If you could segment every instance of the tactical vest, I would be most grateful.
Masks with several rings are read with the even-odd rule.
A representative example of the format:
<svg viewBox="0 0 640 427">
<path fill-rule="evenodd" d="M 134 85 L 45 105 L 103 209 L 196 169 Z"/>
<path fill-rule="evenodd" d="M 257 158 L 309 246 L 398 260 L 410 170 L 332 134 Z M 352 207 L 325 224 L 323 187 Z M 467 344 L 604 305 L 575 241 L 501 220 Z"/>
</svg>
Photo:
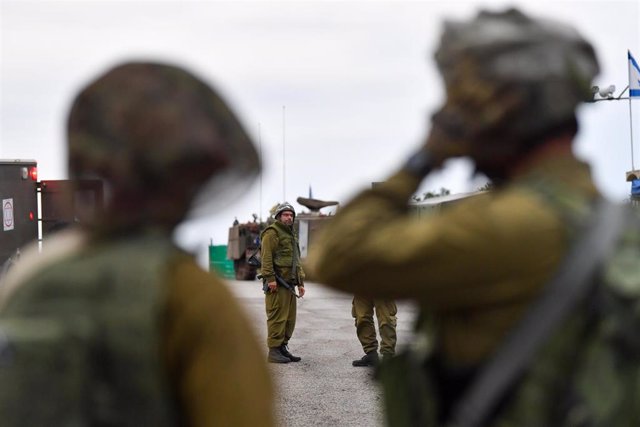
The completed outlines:
<svg viewBox="0 0 640 427">
<path fill-rule="evenodd" d="M 166 295 L 165 274 L 167 262 L 176 250 L 168 239 L 160 237 L 136 237 L 102 245 L 88 246 L 86 250 L 59 263 L 45 268 L 17 289 L 0 315 L 0 421 L 3 426 L 174 426 L 175 407 L 170 394 L 161 351 L 161 322 Z"/>
<path fill-rule="evenodd" d="M 299 281 L 300 251 L 298 243 L 298 239 L 293 230 L 289 227 L 277 221 L 264 229 L 259 237 L 263 238 L 265 232 L 270 229 L 274 230 L 277 234 L 279 243 L 277 249 L 273 255 L 273 261 L 274 265 L 281 273 L 286 280 L 294 280 Z"/>
</svg>

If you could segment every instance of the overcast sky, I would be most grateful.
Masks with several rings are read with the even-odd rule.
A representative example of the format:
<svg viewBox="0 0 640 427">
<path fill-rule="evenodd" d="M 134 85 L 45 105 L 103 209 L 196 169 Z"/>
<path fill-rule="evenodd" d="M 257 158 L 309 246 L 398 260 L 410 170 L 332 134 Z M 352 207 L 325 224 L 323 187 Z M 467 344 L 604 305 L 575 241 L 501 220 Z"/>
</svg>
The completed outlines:
<svg viewBox="0 0 640 427">
<path fill-rule="evenodd" d="M 442 102 L 442 86 L 432 59 L 444 18 L 469 18 L 482 6 L 497 10 L 513 4 L 534 15 L 569 21 L 595 45 L 603 70 L 594 83 L 604 86 L 615 83 L 617 95 L 628 83 L 627 48 L 640 60 L 640 1 L 573 1 L 397 2 L 351 2 L 77 1 L 52 1 L 0 0 L 0 158 L 26 158 L 38 160 L 41 179 L 66 179 L 64 123 L 72 97 L 83 84 L 112 65 L 130 59 L 164 60 L 187 67 L 215 86 L 231 104 L 256 142 L 260 140 L 264 163 L 263 178 L 235 204 L 182 230 L 180 240 L 193 247 L 226 243 L 227 229 L 236 215 L 240 221 L 249 220 L 254 212 L 264 215 L 273 204 L 285 198 L 291 202 L 313 189 L 314 198 L 345 201 L 356 191 L 384 178 L 419 144 L 428 130 L 428 117 Z M 630 193 L 624 172 L 631 169 L 629 101 L 591 103 L 580 110 L 581 129 L 577 146 L 578 154 L 593 163 L 597 185 L 609 197 L 620 201 Z M 448 188 L 454 193 L 474 190 L 484 182 L 471 179 L 469 164 L 459 160 L 423 184 L 422 191 Z M 635 102 L 633 111 L 636 146 L 635 167 L 640 170 L 640 103 Z"/>
</svg>

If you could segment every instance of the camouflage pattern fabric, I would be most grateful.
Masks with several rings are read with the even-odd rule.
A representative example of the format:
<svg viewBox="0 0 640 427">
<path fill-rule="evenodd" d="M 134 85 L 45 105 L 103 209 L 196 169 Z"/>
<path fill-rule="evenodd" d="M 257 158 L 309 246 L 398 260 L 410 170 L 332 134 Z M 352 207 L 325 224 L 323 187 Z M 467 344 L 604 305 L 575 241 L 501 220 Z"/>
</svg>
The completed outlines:
<svg viewBox="0 0 640 427">
<path fill-rule="evenodd" d="M 145 239 L 125 240 L 112 247 L 97 248 L 47 267 L 15 290 L 0 314 L 0 335 L 2 339 L 2 362 L 0 366 L 0 409 L 3 425 L 67 425 L 71 426 L 98 425 L 138 426 L 143 425 L 171 426 L 175 424 L 176 404 L 169 391 L 169 385 L 160 352 L 160 312 L 166 289 L 160 287 L 163 266 L 174 249 L 167 239 L 152 236 Z"/>
<path fill-rule="evenodd" d="M 433 117 L 433 130 L 429 141 L 430 149 L 442 158 L 470 155 L 475 159 L 492 157 L 514 149 L 521 150 L 533 143 L 549 130 L 571 119 L 577 106 L 591 97 L 591 80 L 600 71 L 593 47 L 571 27 L 552 21 L 530 18 L 515 8 L 504 12 L 480 12 L 476 18 L 467 22 L 447 21 L 435 58 L 445 83 L 447 96 L 445 104 Z"/>
<path fill-rule="evenodd" d="M 128 210 L 132 199 L 141 209 L 144 201 L 159 197 L 173 182 L 178 182 L 187 203 L 195 202 L 196 207 L 216 202 L 222 204 L 225 196 L 241 194 L 244 186 L 249 185 L 261 170 L 258 156 L 250 138 L 224 100 L 206 83 L 184 69 L 167 64 L 151 63 L 125 63 L 110 70 L 83 89 L 71 107 L 68 122 L 69 171 L 72 177 L 99 177 L 109 183 L 109 191 L 114 194 L 112 203 L 121 204 L 108 213 L 113 215 L 123 208 Z"/>
<path fill-rule="evenodd" d="M 117 242 L 75 246 L 62 258 L 43 260 L 40 253 L 35 260 L 26 253 L 17 268 L 31 266 L 12 287 L 12 292 L 0 295 L 0 405 L 3 425 L 124 425 L 275 426 L 273 391 L 268 371 L 253 330 L 241 308 L 221 280 L 199 268 L 192 256 L 173 247 L 168 237 L 128 237 Z M 57 254 L 71 230 L 54 235 L 50 243 Z M 179 420 L 155 420 L 166 415 L 171 405 L 178 405 Z M 155 411 L 153 404 L 161 405 L 160 412 Z M 94 262 L 99 258 L 104 264 Z"/>
<path fill-rule="evenodd" d="M 515 391 L 509 409 L 493 424 L 500 427 L 521 426 L 556 425 L 566 427 L 592 426 L 597 427 L 635 425 L 640 418 L 640 409 L 636 403 L 640 392 L 640 341 L 636 335 L 640 324 L 640 266 L 637 261 L 640 251 L 640 216 L 637 211 L 629 213 L 629 220 L 614 253 L 605 263 L 602 273 L 595 278 L 597 285 L 588 300 L 583 302 L 567 321 L 562 324 L 544 347 Z"/>
</svg>

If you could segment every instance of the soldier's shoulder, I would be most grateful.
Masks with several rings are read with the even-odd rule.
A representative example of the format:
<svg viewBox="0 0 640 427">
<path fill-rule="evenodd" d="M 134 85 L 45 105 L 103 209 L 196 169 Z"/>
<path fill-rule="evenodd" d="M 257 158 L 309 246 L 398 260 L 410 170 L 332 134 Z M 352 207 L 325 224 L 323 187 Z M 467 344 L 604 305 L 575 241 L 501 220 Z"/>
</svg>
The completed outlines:
<svg viewBox="0 0 640 427">
<path fill-rule="evenodd" d="M 167 278 L 168 284 L 169 299 L 179 303 L 181 301 L 185 306 L 194 305 L 196 300 L 198 305 L 223 305 L 235 302 L 230 291 L 223 280 L 216 275 L 202 269 L 191 256 L 178 253 L 173 257 L 169 263 Z"/>
<path fill-rule="evenodd" d="M 261 235 L 263 240 L 264 240 L 265 237 L 272 238 L 277 238 L 278 234 L 276 229 L 272 226 L 274 225 L 270 225 L 262 231 Z"/>
</svg>

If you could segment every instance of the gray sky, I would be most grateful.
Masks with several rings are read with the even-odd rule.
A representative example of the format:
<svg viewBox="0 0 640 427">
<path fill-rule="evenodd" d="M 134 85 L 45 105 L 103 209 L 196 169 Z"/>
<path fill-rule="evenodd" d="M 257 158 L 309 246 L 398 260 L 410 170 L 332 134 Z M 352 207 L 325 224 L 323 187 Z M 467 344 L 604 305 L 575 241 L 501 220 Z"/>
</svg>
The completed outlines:
<svg viewBox="0 0 640 427">
<path fill-rule="evenodd" d="M 260 138 L 265 170 L 262 179 L 234 205 L 182 229 L 180 240 L 193 247 L 204 247 L 212 237 L 215 244 L 226 244 L 227 229 L 236 215 L 241 222 L 262 211 L 264 217 L 275 202 L 307 195 L 311 185 L 314 197 L 345 202 L 356 191 L 384 178 L 418 145 L 428 130 L 428 117 L 443 99 L 442 87 L 432 59 L 444 18 L 466 18 L 474 15 L 480 6 L 496 9 L 515 4 L 531 14 L 571 22 L 595 45 L 603 69 L 595 82 L 601 86 L 616 84 L 618 94 L 628 83 L 626 54 L 628 48 L 640 60 L 640 1 L 489 1 L 353 2 L 73 1 L 0 0 L 0 158 L 30 158 L 38 160 L 41 180 L 66 178 L 64 123 L 71 99 L 79 87 L 111 65 L 129 59 L 165 60 L 185 66 L 213 84 L 232 105 L 257 142 Z M 580 112 L 581 125 L 577 153 L 593 163 L 597 185 L 610 198 L 621 200 L 630 192 L 624 173 L 631 168 L 628 101 L 586 105 Z M 470 165 L 458 160 L 441 173 L 425 181 L 422 191 L 448 188 L 454 193 L 474 190 L 484 182 L 470 179 Z M 640 102 L 634 104 L 635 167 L 640 167 Z"/>
</svg>

